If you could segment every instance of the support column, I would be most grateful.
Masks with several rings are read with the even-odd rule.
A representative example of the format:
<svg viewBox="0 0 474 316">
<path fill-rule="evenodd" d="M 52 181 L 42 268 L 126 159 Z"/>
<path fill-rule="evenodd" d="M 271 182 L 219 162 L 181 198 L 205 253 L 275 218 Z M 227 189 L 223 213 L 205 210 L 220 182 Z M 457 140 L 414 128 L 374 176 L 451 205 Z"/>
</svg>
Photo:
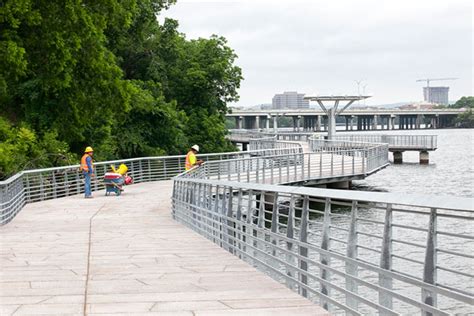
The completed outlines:
<svg viewBox="0 0 474 316">
<path fill-rule="evenodd" d="M 402 164 L 403 162 L 403 152 L 399 151 L 395 151 L 394 153 L 393 151 L 394 164 Z"/>
<path fill-rule="evenodd" d="M 421 124 L 422 124 L 424 118 L 423 115 L 417 115 L 416 122 L 416 128 L 419 129 L 421 128 Z"/>
<path fill-rule="evenodd" d="M 276 133 L 278 129 L 278 118 L 275 114 L 275 116 L 273 116 L 273 131 Z"/>
<path fill-rule="evenodd" d="M 419 163 L 422 164 L 429 164 L 429 152 L 427 151 L 420 151 L 419 154 Z"/>
<path fill-rule="evenodd" d="M 237 116 L 235 117 L 236 129 L 242 129 L 242 116 Z"/>
<path fill-rule="evenodd" d="M 352 132 L 353 128 L 353 124 L 354 116 L 351 116 L 350 119 L 350 129 Z"/>
<path fill-rule="evenodd" d="M 316 125 L 316 131 L 319 132 L 321 131 L 321 115 L 319 115 L 317 116 Z"/>
<path fill-rule="evenodd" d="M 296 117 L 297 131 L 300 132 L 301 118 L 301 116 L 298 116 Z"/>
<path fill-rule="evenodd" d="M 348 123 L 349 117 L 347 116 L 343 117 L 345 118 L 345 126 L 346 126 L 345 130 L 348 131 L 349 129 L 349 121 Z"/>
<path fill-rule="evenodd" d="M 391 129 L 394 130 L 395 128 L 395 118 L 397 117 L 393 116 L 390 116 L 390 121 Z M 389 126 L 388 128 L 390 128 Z"/>
<path fill-rule="evenodd" d="M 265 120 L 266 126 L 266 130 L 269 131 L 270 129 L 270 117 L 268 114 Z"/>
<path fill-rule="evenodd" d="M 372 128 L 375 130 L 377 130 L 378 122 L 378 115 L 374 115 L 373 119 L 373 123 Z"/>
<path fill-rule="evenodd" d="M 336 133 L 336 115 L 334 107 L 329 110 L 328 117 L 329 125 L 328 128 L 328 139 L 331 140 L 333 139 Z"/>
<path fill-rule="evenodd" d="M 259 130 L 260 128 L 260 118 L 261 117 L 257 116 L 255 118 L 255 129 Z"/>
</svg>

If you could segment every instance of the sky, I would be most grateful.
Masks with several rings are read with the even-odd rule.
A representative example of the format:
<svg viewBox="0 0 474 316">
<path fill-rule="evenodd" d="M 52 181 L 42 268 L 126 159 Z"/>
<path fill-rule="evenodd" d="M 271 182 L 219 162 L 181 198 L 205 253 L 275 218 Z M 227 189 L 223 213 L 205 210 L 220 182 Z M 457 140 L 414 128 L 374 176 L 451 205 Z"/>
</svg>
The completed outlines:
<svg viewBox="0 0 474 316">
<path fill-rule="evenodd" d="M 343 1 L 297 0 L 226 0 L 203 1 L 195 0 L 179 0 L 170 9 L 161 13 L 158 20 L 168 17 L 179 21 L 179 29 L 188 39 L 207 38 L 214 34 L 225 37 L 238 56 L 236 64 L 242 68 L 244 79 L 239 90 L 240 100 L 232 105 L 243 106 L 270 103 L 274 94 L 286 91 L 297 91 L 307 95 L 368 94 L 373 96 L 366 101 L 367 105 L 376 105 L 410 101 L 422 101 L 422 82 L 415 82 L 419 78 L 460 78 L 452 81 L 432 81 L 429 86 L 450 86 L 449 100 L 457 100 L 462 96 L 473 95 L 473 7 L 470 0 L 400 0 L 396 1 L 372 0 Z"/>
</svg>

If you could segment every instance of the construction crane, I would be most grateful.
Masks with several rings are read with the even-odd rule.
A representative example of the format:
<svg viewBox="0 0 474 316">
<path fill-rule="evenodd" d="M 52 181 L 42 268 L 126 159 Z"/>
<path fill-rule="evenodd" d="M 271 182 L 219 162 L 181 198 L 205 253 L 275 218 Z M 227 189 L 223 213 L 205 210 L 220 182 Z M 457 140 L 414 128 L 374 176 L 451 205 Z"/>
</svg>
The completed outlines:
<svg viewBox="0 0 474 316">
<path fill-rule="evenodd" d="M 430 81 L 437 81 L 452 80 L 456 80 L 459 78 L 429 78 L 425 79 L 419 79 L 415 81 L 418 82 L 426 82 L 427 94 L 426 101 L 430 102 L 430 85 Z"/>
</svg>

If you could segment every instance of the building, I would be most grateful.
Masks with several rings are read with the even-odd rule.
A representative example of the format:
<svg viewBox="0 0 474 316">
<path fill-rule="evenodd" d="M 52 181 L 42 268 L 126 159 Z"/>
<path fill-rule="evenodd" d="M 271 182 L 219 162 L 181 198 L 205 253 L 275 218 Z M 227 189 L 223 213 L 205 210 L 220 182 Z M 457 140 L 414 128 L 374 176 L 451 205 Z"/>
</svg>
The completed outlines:
<svg viewBox="0 0 474 316">
<path fill-rule="evenodd" d="M 424 87 L 423 90 L 424 97 L 424 101 L 429 102 L 427 103 L 432 103 L 444 105 L 448 105 L 449 104 L 448 97 L 449 87 Z"/>
<path fill-rule="evenodd" d="M 285 92 L 282 94 L 275 94 L 272 100 L 272 105 L 273 109 L 285 109 L 290 108 L 288 109 L 303 108 L 309 108 L 309 100 L 304 100 L 304 94 L 299 93 L 295 92 Z"/>
</svg>

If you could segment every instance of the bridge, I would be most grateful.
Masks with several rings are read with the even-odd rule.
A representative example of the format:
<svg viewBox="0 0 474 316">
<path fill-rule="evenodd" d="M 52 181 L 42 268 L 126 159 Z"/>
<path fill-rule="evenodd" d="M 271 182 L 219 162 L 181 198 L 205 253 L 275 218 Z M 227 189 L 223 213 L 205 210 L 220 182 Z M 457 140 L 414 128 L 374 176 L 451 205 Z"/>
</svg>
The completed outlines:
<svg viewBox="0 0 474 316">
<path fill-rule="evenodd" d="M 381 109 L 360 109 L 348 108 L 338 116 L 345 122 L 345 130 L 370 130 L 409 129 L 432 128 L 441 128 L 453 126 L 455 117 L 464 112 L 464 109 L 443 109 L 421 110 Z M 255 129 L 278 130 L 278 117 L 291 117 L 294 131 L 328 131 L 328 118 L 326 113 L 321 110 L 315 109 L 293 109 L 275 110 L 271 109 L 269 110 L 235 110 L 231 113 L 226 115 L 226 117 L 235 119 L 237 129 Z"/>
<path fill-rule="evenodd" d="M 311 181 L 326 186 L 365 177 L 388 166 L 388 144 L 351 143 L 336 147 L 333 141 L 325 141 L 314 147 L 298 142 L 258 139 L 251 145 L 262 148 L 244 152 L 201 155 L 205 164 L 184 173 L 184 156 L 140 158 L 99 163 L 93 187 L 97 193 L 93 200 L 82 199 L 82 186 L 77 166 L 25 171 L 0 183 L 0 233 L 2 243 L 0 291 L 2 315 L 51 314 L 147 314 L 220 315 L 224 314 L 299 315 L 323 315 L 327 312 L 361 314 L 402 314 L 420 313 L 442 315 L 469 312 L 473 307 L 471 253 L 462 250 L 473 246 L 473 199 L 462 198 L 351 191 L 293 186 Z M 101 178 L 111 163 L 126 163 L 136 182 L 120 197 L 103 197 Z"/>
</svg>

